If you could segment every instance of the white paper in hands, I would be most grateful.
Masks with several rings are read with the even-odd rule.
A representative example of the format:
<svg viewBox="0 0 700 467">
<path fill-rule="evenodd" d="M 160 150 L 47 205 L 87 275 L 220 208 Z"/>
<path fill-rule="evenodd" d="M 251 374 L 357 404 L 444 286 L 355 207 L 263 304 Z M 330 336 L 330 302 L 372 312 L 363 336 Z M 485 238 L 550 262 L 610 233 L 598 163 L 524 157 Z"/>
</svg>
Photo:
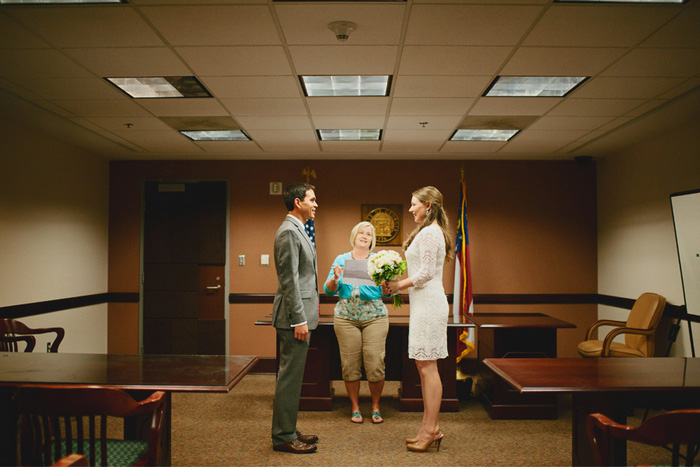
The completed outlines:
<svg viewBox="0 0 700 467">
<path fill-rule="evenodd" d="M 343 276 L 343 283 L 353 285 L 375 286 L 374 282 L 370 277 L 368 271 L 367 259 L 361 260 L 346 260 L 344 265 Z"/>
</svg>

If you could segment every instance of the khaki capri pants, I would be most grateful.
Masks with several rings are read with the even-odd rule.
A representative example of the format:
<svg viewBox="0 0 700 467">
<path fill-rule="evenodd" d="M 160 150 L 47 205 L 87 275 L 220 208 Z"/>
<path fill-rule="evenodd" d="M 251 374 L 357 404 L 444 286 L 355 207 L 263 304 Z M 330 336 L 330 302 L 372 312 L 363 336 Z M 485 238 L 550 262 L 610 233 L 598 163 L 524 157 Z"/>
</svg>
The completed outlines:
<svg viewBox="0 0 700 467">
<path fill-rule="evenodd" d="M 342 376 L 345 381 L 356 381 L 361 379 L 361 368 L 364 363 L 365 373 L 368 381 L 377 382 L 385 379 L 385 366 L 386 342 L 389 326 L 388 316 L 366 321 L 359 321 L 346 319 L 334 316 L 334 330 L 338 341 L 341 360 Z"/>
</svg>

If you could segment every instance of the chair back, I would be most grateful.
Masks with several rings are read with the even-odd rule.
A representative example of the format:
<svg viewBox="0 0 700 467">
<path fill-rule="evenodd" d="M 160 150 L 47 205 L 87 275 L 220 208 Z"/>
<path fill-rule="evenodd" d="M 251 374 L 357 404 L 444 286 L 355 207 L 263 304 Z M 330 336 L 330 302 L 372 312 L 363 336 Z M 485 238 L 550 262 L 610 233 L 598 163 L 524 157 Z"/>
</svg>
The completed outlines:
<svg viewBox="0 0 700 467">
<path fill-rule="evenodd" d="M 700 444 L 700 408 L 690 410 L 678 410 L 664 413 L 648 418 L 638 427 L 634 427 L 616 423 L 608 417 L 599 413 L 589 415 L 587 421 L 587 432 L 596 463 L 600 466 L 610 466 L 614 465 L 611 453 L 614 439 L 622 439 L 657 446 L 672 446 L 672 461 L 671 465 L 678 466 L 680 457 L 680 447 L 686 445 L 685 465 L 692 466 Z"/>
<path fill-rule="evenodd" d="M 17 320 L 6 318 L 0 319 L 0 351 L 9 352 L 18 352 L 21 347 L 16 344 L 23 341 L 26 345 L 23 352 L 31 352 L 34 350 L 36 343 L 35 335 L 50 333 L 55 333 L 56 337 L 50 346 L 50 352 L 56 353 L 65 335 L 65 330 L 61 327 L 39 328 L 30 328 L 23 323 Z"/>
<path fill-rule="evenodd" d="M 643 293 L 635 302 L 631 310 L 626 323 L 627 327 L 632 328 L 652 330 L 658 326 L 665 307 L 666 301 L 665 297 L 654 293 Z M 653 356 L 654 340 L 654 335 L 647 336 L 635 334 L 625 334 L 625 344 L 632 349 L 638 350 L 647 357 Z"/>
<path fill-rule="evenodd" d="M 160 458 L 160 440 L 163 427 L 166 400 L 164 391 L 154 392 L 148 399 L 138 402 L 122 389 L 101 386 L 75 385 L 43 385 L 39 386 L 19 386 L 15 391 L 14 398 L 20 414 L 20 439 L 19 443 L 20 461 L 18 465 L 39 465 L 48 466 L 73 453 L 85 455 L 91 465 L 115 466 L 124 465 L 158 465 Z M 148 440 L 128 440 L 110 437 L 112 430 L 108 430 L 108 417 L 126 418 L 146 415 L 151 417 Z"/>
</svg>

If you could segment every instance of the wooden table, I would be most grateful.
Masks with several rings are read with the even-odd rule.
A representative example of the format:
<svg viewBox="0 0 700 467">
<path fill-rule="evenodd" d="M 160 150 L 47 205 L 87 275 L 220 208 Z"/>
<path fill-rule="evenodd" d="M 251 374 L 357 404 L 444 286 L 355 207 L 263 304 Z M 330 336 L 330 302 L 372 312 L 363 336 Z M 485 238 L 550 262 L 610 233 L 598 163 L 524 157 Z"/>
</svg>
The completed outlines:
<svg viewBox="0 0 700 467">
<path fill-rule="evenodd" d="M 638 407 L 656 407 L 670 409 L 700 407 L 700 358 L 590 358 L 524 359 L 486 359 L 484 364 L 521 394 L 549 393 L 572 393 L 572 465 L 595 465 L 586 432 L 586 421 L 590 413 L 603 413 L 619 423 L 625 423 L 628 409 Z M 614 465 L 626 465 L 626 442 L 619 440 L 612 445 Z"/>
<path fill-rule="evenodd" d="M 490 370 L 483 365 L 483 360 L 487 358 L 525 358 L 546 357 L 553 358 L 557 356 L 557 330 L 565 328 L 575 328 L 574 324 L 540 313 L 476 313 L 468 318 L 478 327 L 477 355 L 479 362 L 479 376 L 477 384 L 479 398 L 490 416 L 495 419 L 555 419 L 557 415 L 556 396 L 548 394 L 518 394 L 510 388 L 499 378 L 493 378 Z"/>
<path fill-rule="evenodd" d="M 50 353 L 0 353 L 0 465 L 16 465 L 16 409 L 11 398 L 15 386 L 26 384 L 86 384 L 111 386 L 145 395 L 157 390 L 166 392 L 166 410 L 163 432 L 162 465 L 170 465 L 170 448 L 171 392 L 212 392 L 227 393 L 254 367 L 258 357 L 248 356 L 173 355 L 129 355 Z M 138 426 L 127 424 L 124 431 L 131 437 L 139 437 Z"/>
<path fill-rule="evenodd" d="M 332 410 L 333 397 L 332 380 L 342 380 L 342 375 L 338 345 L 333 326 L 333 315 L 320 315 L 318 328 L 311 332 L 311 340 L 305 368 L 300 405 L 300 410 L 318 411 L 327 411 Z M 385 379 L 391 381 L 402 381 L 399 393 L 399 407 L 401 411 L 422 411 L 423 407 L 420 378 L 414 361 L 408 358 L 407 350 L 408 344 L 408 316 L 389 316 L 389 330 L 386 343 L 386 368 Z M 443 385 L 443 394 L 441 411 L 454 412 L 459 411 L 459 401 L 457 395 L 456 372 L 456 352 L 457 336 L 464 327 L 473 327 L 473 324 L 449 323 L 447 331 L 449 357 L 437 361 Z M 256 325 L 271 325 L 271 320 L 256 321 Z"/>
</svg>

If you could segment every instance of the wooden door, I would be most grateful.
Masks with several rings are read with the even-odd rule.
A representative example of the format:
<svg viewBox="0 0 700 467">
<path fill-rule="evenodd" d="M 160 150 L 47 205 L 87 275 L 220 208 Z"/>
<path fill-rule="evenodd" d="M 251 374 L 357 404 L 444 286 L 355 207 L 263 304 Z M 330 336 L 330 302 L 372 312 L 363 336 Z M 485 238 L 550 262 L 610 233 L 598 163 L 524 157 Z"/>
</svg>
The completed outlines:
<svg viewBox="0 0 700 467">
<path fill-rule="evenodd" d="M 225 287 L 227 182 L 198 182 L 176 183 L 147 182 L 145 188 L 143 272 L 143 353 L 151 354 L 226 354 Z"/>
</svg>

